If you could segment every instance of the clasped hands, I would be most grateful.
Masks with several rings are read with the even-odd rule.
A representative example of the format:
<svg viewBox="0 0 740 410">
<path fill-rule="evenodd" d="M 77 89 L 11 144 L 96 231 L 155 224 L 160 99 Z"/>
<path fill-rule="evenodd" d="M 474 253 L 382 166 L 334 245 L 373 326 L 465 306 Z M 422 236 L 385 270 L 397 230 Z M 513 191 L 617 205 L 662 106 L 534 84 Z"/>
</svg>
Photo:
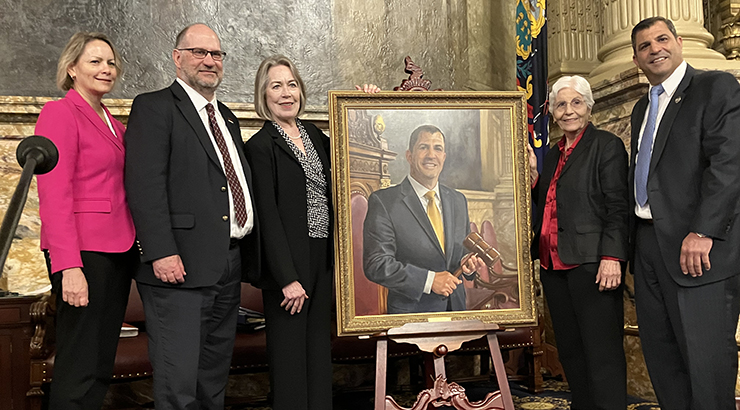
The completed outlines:
<svg viewBox="0 0 740 410">
<path fill-rule="evenodd" d="M 435 272 L 435 276 L 431 288 L 432 292 L 445 297 L 450 296 L 457 286 L 463 281 L 448 271 L 442 271 L 440 272 Z M 478 271 L 487 271 L 488 268 L 483 259 L 474 254 L 470 253 L 462 258 L 461 263 L 461 267 L 464 274 L 468 275 Z"/>
</svg>

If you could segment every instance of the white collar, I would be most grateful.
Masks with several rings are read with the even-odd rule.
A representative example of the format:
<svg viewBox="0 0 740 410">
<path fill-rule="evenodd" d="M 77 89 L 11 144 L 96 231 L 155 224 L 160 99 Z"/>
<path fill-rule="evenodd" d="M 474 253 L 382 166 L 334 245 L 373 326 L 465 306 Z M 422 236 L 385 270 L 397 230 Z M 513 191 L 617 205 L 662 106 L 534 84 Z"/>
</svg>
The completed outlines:
<svg viewBox="0 0 740 410">
<path fill-rule="evenodd" d="M 680 84 L 684 77 L 687 70 L 687 64 L 685 59 L 674 71 L 668 78 L 661 83 L 664 89 L 664 92 L 667 98 L 671 98 Z M 650 92 L 654 86 L 650 86 Z M 648 91 L 648 96 L 650 94 Z"/>
<path fill-rule="evenodd" d="M 186 92 L 198 112 L 205 108 L 208 103 L 212 104 L 216 109 L 217 105 L 217 101 L 215 93 L 212 100 L 208 101 L 204 96 L 199 93 L 184 81 L 178 77 L 176 80 L 183 88 Z"/>
<path fill-rule="evenodd" d="M 412 186 L 412 187 L 419 198 L 424 198 L 424 195 L 430 190 L 417 181 L 409 174 L 408 179 Z M 437 182 L 432 190 L 435 192 L 437 198 L 441 198 L 439 191 L 439 182 Z"/>
</svg>

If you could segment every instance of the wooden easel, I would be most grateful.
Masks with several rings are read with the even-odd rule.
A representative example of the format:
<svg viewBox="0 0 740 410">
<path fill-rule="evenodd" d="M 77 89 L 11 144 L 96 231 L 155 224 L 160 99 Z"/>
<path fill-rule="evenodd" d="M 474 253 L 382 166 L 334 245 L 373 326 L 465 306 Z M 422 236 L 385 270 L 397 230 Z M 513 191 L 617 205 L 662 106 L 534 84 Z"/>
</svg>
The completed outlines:
<svg viewBox="0 0 740 410">
<path fill-rule="evenodd" d="M 463 410 L 514 410 L 512 398 L 496 332 L 502 330 L 497 324 L 485 324 L 478 320 L 461 321 L 410 323 L 375 336 L 377 339 L 375 397 L 374 410 L 426 410 L 430 403 L 442 404 Z M 422 391 L 417 397 L 416 403 L 409 409 L 399 406 L 391 396 L 386 396 L 388 341 L 389 339 L 399 343 L 414 343 L 423 351 L 433 353 L 434 357 L 435 380 L 433 388 Z M 462 387 L 455 383 L 447 384 L 444 361 L 444 356 L 449 352 L 459 349 L 464 342 L 484 337 L 488 339 L 489 347 L 500 391 L 488 394 L 484 400 L 473 403 L 469 402 Z"/>
</svg>

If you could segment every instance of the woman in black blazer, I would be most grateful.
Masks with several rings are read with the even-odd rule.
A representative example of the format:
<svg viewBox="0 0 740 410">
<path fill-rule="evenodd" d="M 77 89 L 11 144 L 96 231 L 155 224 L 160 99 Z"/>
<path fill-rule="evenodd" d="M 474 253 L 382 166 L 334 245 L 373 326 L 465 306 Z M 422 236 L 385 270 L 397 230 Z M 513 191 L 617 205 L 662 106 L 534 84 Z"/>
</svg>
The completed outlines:
<svg viewBox="0 0 740 410">
<path fill-rule="evenodd" d="M 332 408 L 331 318 L 332 279 L 331 269 L 333 258 L 331 235 L 332 230 L 330 163 L 330 142 L 328 137 L 312 123 L 297 118 L 305 109 L 305 86 L 294 64 L 285 56 L 273 56 L 264 60 L 259 67 L 255 81 L 255 111 L 266 120 L 262 128 L 245 145 L 246 157 L 253 171 L 255 207 L 261 226 L 261 245 L 264 269 L 255 285 L 263 289 L 273 410 L 326 410 Z M 378 87 L 366 84 L 365 92 L 378 92 Z"/>
<path fill-rule="evenodd" d="M 623 142 L 612 133 L 598 129 L 588 122 L 594 102 L 589 84 L 583 77 L 561 77 L 553 86 L 550 96 L 550 112 L 565 135 L 544 157 L 542 175 L 537 175 L 537 162 L 531 147 L 529 153 L 533 186 L 532 195 L 539 217 L 534 223 L 535 235 L 532 247 L 533 258 L 539 258 L 541 263 L 540 275 L 552 320 L 560 358 L 572 393 L 572 409 L 626 409 L 626 366 L 623 345 L 622 263 L 627 260 L 628 234 L 628 192 L 627 181 L 628 159 Z"/>
</svg>

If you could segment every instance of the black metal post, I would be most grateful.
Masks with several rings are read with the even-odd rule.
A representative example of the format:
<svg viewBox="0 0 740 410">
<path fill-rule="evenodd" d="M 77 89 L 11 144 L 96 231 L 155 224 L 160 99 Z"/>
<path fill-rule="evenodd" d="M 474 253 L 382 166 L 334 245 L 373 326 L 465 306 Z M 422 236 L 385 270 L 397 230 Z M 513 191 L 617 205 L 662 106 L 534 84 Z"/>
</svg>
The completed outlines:
<svg viewBox="0 0 740 410">
<path fill-rule="evenodd" d="M 26 201 L 29 188 L 34 174 L 42 174 L 48 172 L 55 167 L 58 159 L 58 151 L 52 142 L 44 137 L 38 136 L 32 136 L 24 139 L 19 145 L 16 151 L 17 160 L 23 168 L 20 179 L 12 197 L 0 228 L 0 278 L 8 255 Z M 0 290 L 0 297 L 10 293 Z"/>
</svg>

